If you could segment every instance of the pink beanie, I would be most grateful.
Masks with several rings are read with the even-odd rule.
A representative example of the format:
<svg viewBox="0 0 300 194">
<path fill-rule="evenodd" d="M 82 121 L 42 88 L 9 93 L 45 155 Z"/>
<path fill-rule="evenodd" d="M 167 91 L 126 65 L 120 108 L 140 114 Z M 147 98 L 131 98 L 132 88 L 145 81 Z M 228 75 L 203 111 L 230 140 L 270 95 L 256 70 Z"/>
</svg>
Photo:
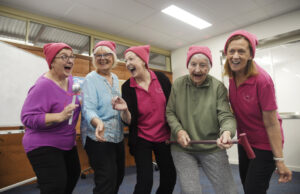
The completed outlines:
<svg viewBox="0 0 300 194">
<path fill-rule="evenodd" d="M 116 44 L 114 42 L 110 41 L 101 41 L 99 42 L 94 46 L 93 51 L 98 47 L 100 46 L 104 46 L 109 47 L 112 51 L 116 53 Z"/>
<path fill-rule="evenodd" d="M 133 52 L 145 62 L 147 70 L 148 68 L 149 57 L 150 49 L 150 45 L 144 45 L 142 46 L 134 46 L 129 48 L 125 50 L 124 55 L 128 52 L 130 51 Z"/>
<path fill-rule="evenodd" d="M 64 43 L 47 43 L 49 44 L 45 44 L 43 48 L 43 52 L 44 54 L 50 70 L 51 66 L 51 64 L 54 58 L 58 52 L 64 48 L 66 48 L 72 50 L 72 48 L 68 45 Z"/>
<path fill-rule="evenodd" d="M 211 52 L 209 48 L 204 46 L 190 46 L 187 54 L 187 59 L 186 64 L 188 68 L 188 65 L 191 58 L 194 54 L 203 54 L 208 57 L 208 58 L 210 61 L 211 67 L 212 65 L 212 57 Z"/>
<path fill-rule="evenodd" d="M 227 49 L 229 40 L 234 36 L 240 35 L 245 37 L 250 43 L 252 48 L 252 52 L 253 56 L 252 56 L 254 59 L 256 48 L 256 46 L 258 43 L 257 37 L 253 34 L 250 33 L 244 30 L 238 30 L 234 32 L 229 36 L 229 37 L 226 42 L 224 48 L 225 55 L 227 55 Z"/>
</svg>

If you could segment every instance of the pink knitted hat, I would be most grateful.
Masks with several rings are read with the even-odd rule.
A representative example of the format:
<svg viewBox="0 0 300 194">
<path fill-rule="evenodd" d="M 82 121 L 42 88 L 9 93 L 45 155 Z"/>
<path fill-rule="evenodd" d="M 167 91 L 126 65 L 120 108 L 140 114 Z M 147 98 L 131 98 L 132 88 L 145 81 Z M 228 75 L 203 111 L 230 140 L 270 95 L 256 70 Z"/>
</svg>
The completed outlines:
<svg viewBox="0 0 300 194">
<path fill-rule="evenodd" d="M 68 45 L 64 43 L 47 43 L 49 44 L 45 44 L 43 48 L 43 52 L 44 54 L 50 70 L 51 66 L 51 64 L 54 58 L 58 52 L 64 48 L 66 48 L 72 50 L 72 48 Z"/>
<path fill-rule="evenodd" d="M 208 57 L 208 58 L 210 61 L 211 67 L 212 65 L 212 57 L 211 52 L 209 48 L 205 46 L 190 46 L 187 54 L 187 59 L 186 64 L 188 69 L 188 65 L 191 58 L 194 54 L 203 54 Z"/>
<path fill-rule="evenodd" d="M 125 50 L 124 55 L 128 52 L 130 51 L 133 52 L 145 62 L 147 70 L 148 68 L 149 57 L 150 49 L 150 45 L 144 45 L 142 46 L 134 46 L 129 48 Z"/>
<path fill-rule="evenodd" d="M 104 46 L 109 47 L 112 51 L 116 53 L 116 44 L 114 42 L 110 41 L 101 41 L 99 42 L 94 46 L 93 51 L 98 47 L 100 46 Z"/>
<path fill-rule="evenodd" d="M 229 36 L 229 37 L 226 42 L 224 48 L 225 55 L 227 55 L 227 51 L 228 45 L 229 40 L 234 36 L 240 35 L 245 37 L 250 43 L 252 48 L 252 52 L 253 56 L 252 56 L 254 59 L 256 48 L 256 46 L 258 43 L 257 37 L 255 35 L 248 32 L 244 30 L 238 30 L 234 32 Z"/>
</svg>

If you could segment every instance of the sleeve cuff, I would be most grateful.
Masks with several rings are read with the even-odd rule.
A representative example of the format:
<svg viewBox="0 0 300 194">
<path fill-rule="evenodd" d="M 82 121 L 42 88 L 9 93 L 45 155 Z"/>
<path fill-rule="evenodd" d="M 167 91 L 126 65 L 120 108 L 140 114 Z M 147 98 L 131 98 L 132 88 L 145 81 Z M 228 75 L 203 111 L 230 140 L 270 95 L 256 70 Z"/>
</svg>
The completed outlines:
<svg viewBox="0 0 300 194">
<path fill-rule="evenodd" d="M 174 137 L 178 137 L 177 136 L 178 131 L 182 130 L 182 128 L 183 127 L 179 126 L 177 127 L 173 130 L 172 131 Z"/>
<path fill-rule="evenodd" d="M 90 112 L 86 114 L 86 119 L 89 125 L 91 125 L 91 120 L 96 117 L 97 119 L 98 117 L 98 115 L 94 112 Z"/>
<path fill-rule="evenodd" d="M 221 136 L 224 131 L 229 131 L 230 133 L 231 138 L 233 138 L 235 136 L 236 132 L 236 130 L 228 129 L 222 129 L 221 127 L 220 134 L 219 136 Z"/>
<path fill-rule="evenodd" d="M 45 119 L 46 113 L 45 113 L 38 115 L 36 118 L 36 126 L 33 128 L 40 129 L 45 129 L 47 127 L 45 121 L 46 123 Z"/>
</svg>

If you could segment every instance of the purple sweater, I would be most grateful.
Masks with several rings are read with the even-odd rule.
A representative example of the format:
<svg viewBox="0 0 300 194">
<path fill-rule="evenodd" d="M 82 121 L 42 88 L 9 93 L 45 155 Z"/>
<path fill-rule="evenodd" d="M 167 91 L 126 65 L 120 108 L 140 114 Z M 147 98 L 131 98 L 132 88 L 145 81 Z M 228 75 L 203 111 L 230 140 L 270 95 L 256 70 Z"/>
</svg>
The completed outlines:
<svg viewBox="0 0 300 194">
<path fill-rule="evenodd" d="M 45 123 L 45 113 L 58 113 L 62 111 L 64 107 L 72 102 L 72 88 L 73 80 L 71 76 L 69 78 L 68 92 L 65 91 L 57 85 L 50 79 L 46 78 L 42 75 L 31 88 L 28 93 L 28 95 L 24 103 L 21 114 L 21 120 L 25 127 L 26 127 L 25 132 L 23 139 L 23 145 L 26 152 L 31 151 L 42 146 L 49 146 L 58 148 L 64 150 L 69 150 L 73 148 L 76 144 L 75 140 L 76 136 L 76 132 L 75 128 L 81 108 L 80 105 L 74 112 L 72 125 L 68 125 L 68 119 L 60 123 L 57 123 L 47 127 Z M 76 98 L 76 104 L 80 104 L 78 98 Z"/>
</svg>

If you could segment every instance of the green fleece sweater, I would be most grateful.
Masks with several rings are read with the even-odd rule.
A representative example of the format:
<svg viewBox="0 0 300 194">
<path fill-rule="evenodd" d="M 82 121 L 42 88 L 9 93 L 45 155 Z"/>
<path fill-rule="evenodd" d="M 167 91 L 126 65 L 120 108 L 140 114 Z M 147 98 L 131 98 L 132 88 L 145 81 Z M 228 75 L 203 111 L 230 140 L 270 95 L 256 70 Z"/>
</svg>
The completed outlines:
<svg viewBox="0 0 300 194">
<path fill-rule="evenodd" d="M 235 136 L 236 126 L 236 121 L 230 109 L 227 93 L 227 90 L 222 82 L 209 75 L 208 76 L 201 86 L 196 86 L 191 80 L 189 75 L 185 75 L 175 80 L 172 87 L 166 110 L 166 114 L 168 123 L 171 128 L 171 140 L 177 140 L 177 132 L 182 129 L 187 132 L 191 140 L 216 140 L 223 131 L 227 130 L 231 132 L 231 137 Z M 193 144 L 184 149 L 178 144 L 172 144 L 172 149 L 177 151 L 196 152 L 204 152 L 209 153 L 217 151 L 219 149 L 216 144 Z"/>
</svg>

